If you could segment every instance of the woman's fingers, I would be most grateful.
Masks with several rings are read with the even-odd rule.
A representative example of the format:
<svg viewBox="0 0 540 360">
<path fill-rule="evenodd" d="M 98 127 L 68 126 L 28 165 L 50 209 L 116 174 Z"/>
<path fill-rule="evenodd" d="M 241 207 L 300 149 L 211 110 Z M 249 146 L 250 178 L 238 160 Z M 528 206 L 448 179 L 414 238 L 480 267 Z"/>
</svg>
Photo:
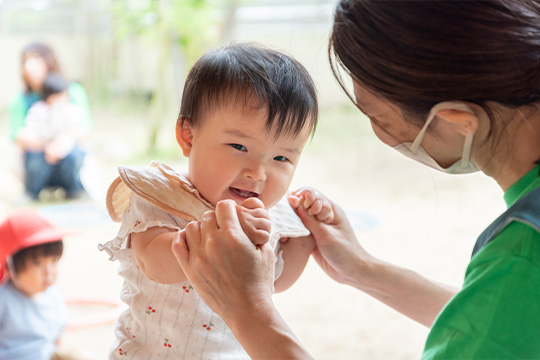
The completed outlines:
<svg viewBox="0 0 540 360">
<path fill-rule="evenodd" d="M 262 300 L 266 301 L 271 296 L 273 287 L 274 256 L 272 248 L 268 246 L 255 247 L 245 234 L 240 224 L 235 202 L 229 201 L 224 201 L 217 204 L 215 212 L 211 211 L 203 214 L 200 222 L 189 223 L 185 230 L 180 233 L 178 240 L 173 246 L 173 251 L 187 277 L 203 300 L 222 317 L 229 315 L 233 309 L 242 309 L 251 304 L 256 304 Z"/>
<path fill-rule="evenodd" d="M 195 249 L 199 247 L 200 247 L 201 237 L 201 224 L 202 223 L 193 221 L 193 222 L 188 223 L 184 230 L 183 230 L 185 234 L 183 235 L 186 240 L 186 244 L 189 250 L 190 249 Z"/>
<path fill-rule="evenodd" d="M 236 203 L 232 200 L 224 200 L 217 203 L 216 206 L 215 214 L 218 228 L 236 229 L 237 231 L 240 226 L 238 215 L 236 209 Z"/>
<path fill-rule="evenodd" d="M 177 233 L 177 236 L 175 240 L 172 245 L 172 250 L 175 257 L 179 263 L 181 267 L 185 270 L 183 264 L 187 265 L 189 262 L 189 248 L 187 242 L 185 228 Z"/>
</svg>

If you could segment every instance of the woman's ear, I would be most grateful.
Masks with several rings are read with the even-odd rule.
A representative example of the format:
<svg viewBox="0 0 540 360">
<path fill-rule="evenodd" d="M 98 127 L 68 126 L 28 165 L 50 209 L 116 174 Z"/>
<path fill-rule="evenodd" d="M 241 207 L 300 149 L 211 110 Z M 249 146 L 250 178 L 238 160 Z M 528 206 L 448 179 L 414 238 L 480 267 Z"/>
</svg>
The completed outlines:
<svg viewBox="0 0 540 360">
<path fill-rule="evenodd" d="M 193 130 L 191 122 L 188 117 L 179 117 L 177 121 L 176 128 L 176 138 L 178 143 L 182 150 L 184 156 L 189 157 L 192 146 L 193 136 Z"/>
<path fill-rule="evenodd" d="M 455 109 L 442 109 L 437 111 L 436 115 L 442 119 L 456 126 L 458 132 L 465 136 L 473 134 L 477 131 L 479 124 L 479 120 L 477 116 L 473 113 L 468 111 Z"/>
</svg>

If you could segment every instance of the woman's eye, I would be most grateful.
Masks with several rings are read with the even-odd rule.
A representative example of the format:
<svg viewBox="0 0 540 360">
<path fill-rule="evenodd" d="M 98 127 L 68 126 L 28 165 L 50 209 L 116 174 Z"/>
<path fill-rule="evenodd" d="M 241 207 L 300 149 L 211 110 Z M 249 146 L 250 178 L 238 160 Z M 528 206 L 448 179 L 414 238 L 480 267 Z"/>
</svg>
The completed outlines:
<svg viewBox="0 0 540 360">
<path fill-rule="evenodd" d="M 230 144 L 232 147 L 240 151 L 247 151 L 246 147 L 242 145 L 238 144 Z"/>
<path fill-rule="evenodd" d="M 281 162 L 284 162 L 288 160 L 286 157 L 282 156 L 278 156 L 274 157 L 274 160 Z"/>
</svg>

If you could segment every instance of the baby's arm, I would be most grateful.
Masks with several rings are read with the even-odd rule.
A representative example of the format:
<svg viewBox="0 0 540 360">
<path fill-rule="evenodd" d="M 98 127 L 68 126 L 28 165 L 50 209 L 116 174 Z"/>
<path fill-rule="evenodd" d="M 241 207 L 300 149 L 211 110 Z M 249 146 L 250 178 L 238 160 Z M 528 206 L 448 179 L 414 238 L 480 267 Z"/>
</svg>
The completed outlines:
<svg viewBox="0 0 540 360">
<path fill-rule="evenodd" d="M 278 279 L 276 280 L 274 285 L 276 293 L 284 291 L 293 285 L 298 279 L 304 270 L 312 251 L 315 247 L 315 242 L 312 236 L 310 235 L 303 237 L 290 239 L 286 238 L 280 239 L 280 253 L 283 258 L 284 266 L 282 273 Z"/>
<path fill-rule="evenodd" d="M 172 244 L 178 235 L 178 231 L 169 228 L 161 227 L 153 227 L 143 232 L 131 234 L 131 244 L 137 264 L 145 276 L 154 281 L 164 284 L 170 284 L 185 281 L 186 277 L 183 271 L 172 252 Z M 264 244 L 269 240 L 271 227 L 269 216 L 262 202 L 255 198 L 250 198 L 237 206 L 238 217 L 244 231 L 255 244 Z"/>
<path fill-rule="evenodd" d="M 162 284 L 172 284 L 187 280 L 182 269 L 176 260 L 172 252 L 171 247 L 174 240 L 178 236 L 178 232 L 173 229 L 162 227 L 153 227 L 143 232 L 131 234 L 131 245 L 137 263 L 140 269 L 147 278 Z"/>
<path fill-rule="evenodd" d="M 280 250 L 282 253 L 284 264 L 284 268 L 282 273 L 275 284 L 275 291 L 278 292 L 284 291 L 294 284 L 303 272 L 311 254 L 315 247 L 315 242 L 312 234 L 305 237 L 291 239 L 285 238 L 281 239 Z M 320 221 L 325 223 L 329 223 L 333 220 L 334 216 L 331 203 L 319 193 L 313 189 L 305 188 L 292 193 L 289 197 L 289 202 L 292 207 L 296 209 L 301 206 L 308 210 L 308 213 Z"/>
</svg>

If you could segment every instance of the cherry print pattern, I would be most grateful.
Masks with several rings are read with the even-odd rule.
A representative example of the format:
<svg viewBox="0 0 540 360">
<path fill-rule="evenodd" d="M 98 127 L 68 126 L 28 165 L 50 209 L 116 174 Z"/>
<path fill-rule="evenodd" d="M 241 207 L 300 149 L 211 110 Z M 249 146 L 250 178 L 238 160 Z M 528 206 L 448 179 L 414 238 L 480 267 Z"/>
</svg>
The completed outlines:
<svg viewBox="0 0 540 360">
<path fill-rule="evenodd" d="M 151 315 L 151 314 L 156 312 L 155 308 L 154 310 L 150 305 L 146 311 L 147 314 L 150 315 Z"/>
<path fill-rule="evenodd" d="M 213 323 L 209 322 L 209 324 L 203 324 L 203 326 L 206 330 L 210 331 L 211 329 L 214 325 Z"/>
<path fill-rule="evenodd" d="M 127 328 L 126 326 L 127 333 L 130 334 L 131 333 L 128 326 Z M 137 337 L 133 334 L 131 334 L 133 338 L 135 338 Z"/>
</svg>

